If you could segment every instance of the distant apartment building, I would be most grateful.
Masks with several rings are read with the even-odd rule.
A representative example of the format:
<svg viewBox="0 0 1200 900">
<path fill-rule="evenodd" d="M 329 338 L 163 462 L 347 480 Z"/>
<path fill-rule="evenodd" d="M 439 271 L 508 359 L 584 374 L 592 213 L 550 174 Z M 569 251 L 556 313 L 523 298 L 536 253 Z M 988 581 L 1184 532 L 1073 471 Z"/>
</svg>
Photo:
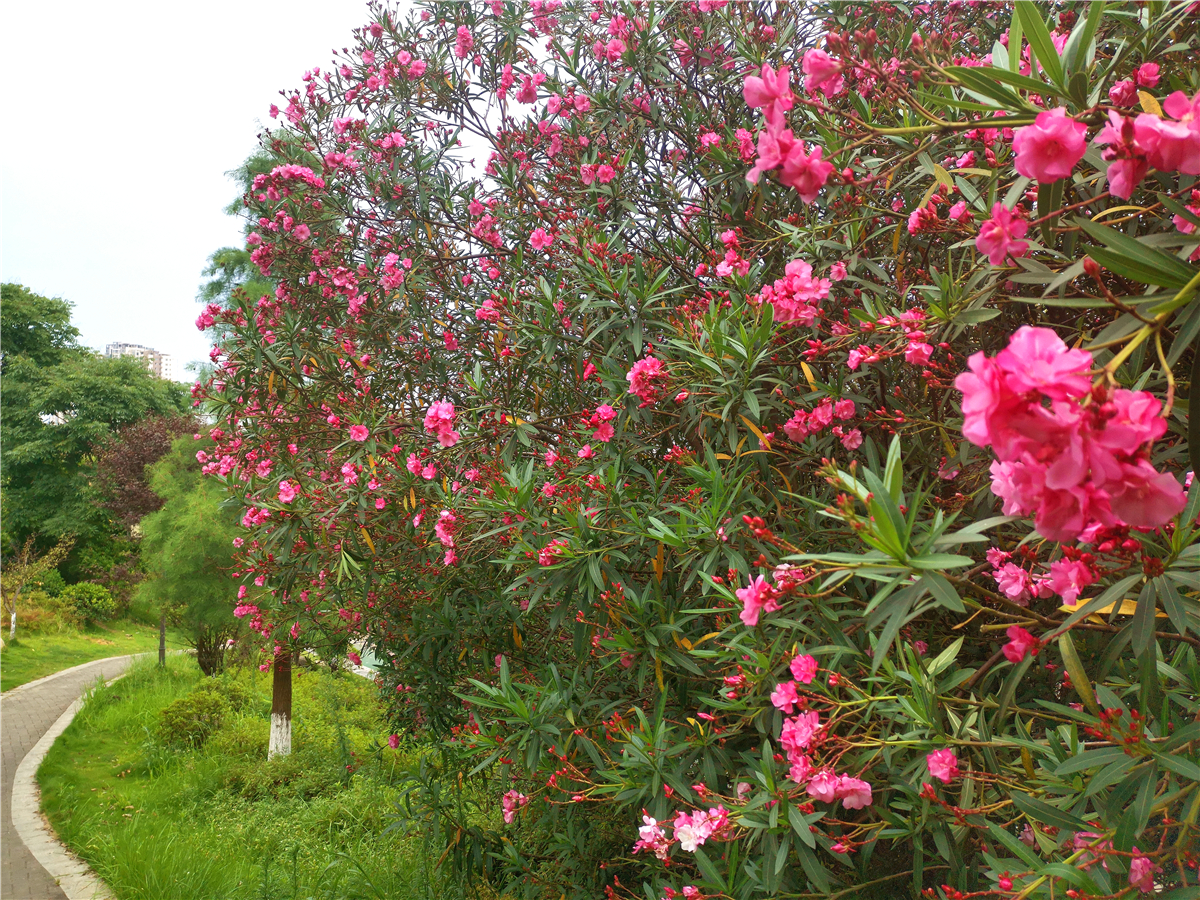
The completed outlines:
<svg viewBox="0 0 1200 900">
<path fill-rule="evenodd" d="M 170 354 L 161 353 L 151 348 L 137 344 L 119 342 L 107 344 L 105 352 L 106 357 L 136 357 L 143 360 L 148 370 L 158 378 L 166 380 L 174 380 L 174 366 L 173 359 Z"/>
</svg>

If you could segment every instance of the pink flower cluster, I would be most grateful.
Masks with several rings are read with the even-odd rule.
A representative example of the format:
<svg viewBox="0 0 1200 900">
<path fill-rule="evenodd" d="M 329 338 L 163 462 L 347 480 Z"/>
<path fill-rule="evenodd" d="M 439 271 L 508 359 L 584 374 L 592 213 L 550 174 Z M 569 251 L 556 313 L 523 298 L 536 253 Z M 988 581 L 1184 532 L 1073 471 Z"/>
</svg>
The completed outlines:
<svg viewBox="0 0 1200 900">
<path fill-rule="evenodd" d="M 1175 91 L 1161 104 L 1168 119 L 1150 113 L 1141 113 L 1136 118 L 1124 117 L 1115 111 L 1110 111 L 1109 120 L 1096 139 L 1096 143 L 1107 146 L 1101 155 L 1109 163 L 1108 176 L 1110 192 L 1115 196 L 1128 199 L 1150 167 L 1165 172 L 1177 171 L 1186 175 L 1200 175 L 1200 91 L 1189 100 L 1183 91 Z"/>
<path fill-rule="evenodd" d="M 666 861 L 672 842 L 678 842 L 683 851 L 692 852 L 712 838 L 720 839 L 729 826 L 728 812 L 722 805 L 706 810 L 697 810 L 691 813 L 678 811 L 669 823 L 673 828 L 673 833 L 669 838 L 663 827 L 669 822 L 656 820 L 643 810 L 643 825 L 639 827 L 639 839 L 633 846 L 634 854 L 646 849 L 653 852 L 658 859 Z"/>
<path fill-rule="evenodd" d="M 854 401 L 847 399 L 841 399 L 835 402 L 826 396 L 810 412 L 799 408 L 783 426 L 788 438 L 798 443 L 803 442 L 809 435 L 817 433 L 832 424 L 835 418 L 845 421 L 854 417 L 856 410 Z M 846 431 L 839 426 L 834 426 L 833 431 L 847 449 L 855 449 L 862 444 L 862 433 L 856 428 Z"/>
<path fill-rule="evenodd" d="M 452 447 L 459 441 L 461 436 L 459 432 L 453 430 L 456 416 L 454 405 L 448 401 L 435 401 L 430 406 L 424 420 L 424 426 L 426 431 L 437 436 L 438 443 L 443 447 Z"/>
<path fill-rule="evenodd" d="M 993 547 L 987 553 L 987 558 L 993 566 L 993 576 L 1000 592 L 1016 605 L 1027 606 L 1032 597 L 1048 598 L 1057 594 L 1065 604 L 1073 604 L 1086 586 L 1095 582 L 1099 576 L 1083 561 L 1064 557 L 1051 563 L 1048 573 L 1035 579 L 1027 570 L 1010 561 L 1012 555 Z"/>
<path fill-rule="evenodd" d="M 661 360 L 649 355 L 634 363 L 626 377 L 630 386 L 627 392 L 642 399 L 639 408 L 653 404 L 659 397 L 668 375 Z"/>
<path fill-rule="evenodd" d="M 801 324 L 810 328 L 821 312 L 817 302 L 829 296 L 831 281 L 826 278 L 812 278 L 812 265 L 800 259 L 794 259 L 786 264 L 784 276 L 770 285 L 764 285 L 752 302 L 772 304 L 774 321 L 787 324 Z"/>
<path fill-rule="evenodd" d="M 604 404 L 597 406 L 594 412 L 586 421 L 587 426 L 594 429 L 592 440 L 608 443 L 614 435 L 614 427 L 611 423 L 617 416 L 616 412 L 610 404 Z"/>
<path fill-rule="evenodd" d="M 406 463 L 406 467 L 409 472 L 422 478 L 427 481 L 431 481 L 436 477 L 437 469 L 435 465 L 431 462 L 422 462 L 421 458 L 414 452 L 408 456 Z"/>
<path fill-rule="evenodd" d="M 765 62 L 759 76 L 750 75 L 745 78 L 743 88 L 744 99 L 751 108 L 763 108 L 766 126 L 758 135 L 758 158 L 747 176 L 748 181 L 756 184 L 762 172 L 779 168 L 780 182 L 797 190 L 805 203 L 812 203 L 824 186 L 834 166 L 822 158 L 823 148 L 815 147 L 810 154 L 804 142 L 796 139 L 792 131 L 785 127 L 784 113 L 791 109 L 795 99 L 789 88 L 789 69 L 784 65 L 776 72 Z"/>
<path fill-rule="evenodd" d="M 1159 399 L 1144 391 L 1090 389 L 1091 354 L 1082 349 L 1069 349 L 1051 329 L 1026 326 L 1015 332 L 1008 346 L 992 360 L 979 351 L 968 360 L 969 371 L 958 375 L 955 385 L 963 393 L 964 437 L 979 447 L 992 446 L 997 458 L 991 466 L 993 492 L 1003 499 L 1005 515 L 1033 515 L 1039 533 L 1052 541 L 1074 541 L 1092 529 L 1124 524 L 1147 529 L 1163 525 L 1183 508 L 1186 497 L 1173 476 L 1157 472 L 1146 457 L 1146 447 L 1167 430 Z"/>
<path fill-rule="evenodd" d="M 528 803 L 528 797 L 514 789 L 507 792 L 502 796 L 501 801 L 503 821 L 507 824 L 511 824 L 514 820 L 517 812 Z"/>
<path fill-rule="evenodd" d="M 1004 266 L 1006 259 L 1027 256 L 1029 249 L 1029 242 L 1023 239 L 1028 230 L 1029 223 L 999 202 L 993 205 L 991 218 L 982 223 L 976 241 L 976 248 L 988 257 L 989 263 L 993 266 Z"/>
<path fill-rule="evenodd" d="M 933 751 L 927 754 L 927 767 L 932 777 L 936 778 L 944 783 L 948 783 L 960 775 L 957 757 L 953 750 L 946 748 Z"/>
<path fill-rule="evenodd" d="M 569 548 L 569 542 L 565 539 L 557 538 L 550 541 L 538 554 L 538 561 L 540 566 L 547 567 L 555 564 L 559 558 Z"/>
</svg>

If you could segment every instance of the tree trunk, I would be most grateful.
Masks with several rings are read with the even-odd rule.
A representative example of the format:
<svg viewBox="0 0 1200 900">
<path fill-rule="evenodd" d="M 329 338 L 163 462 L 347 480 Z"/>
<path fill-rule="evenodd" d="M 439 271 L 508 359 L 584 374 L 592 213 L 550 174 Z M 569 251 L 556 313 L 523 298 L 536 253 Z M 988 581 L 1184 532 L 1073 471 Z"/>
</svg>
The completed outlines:
<svg viewBox="0 0 1200 900">
<path fill-rule="evenodd" d="M 276 657 L 274 665 L 272 707 L 268 759 L 289 755 L 291 751 L 292 724 L 291 720 L 292 704 L 291 661 L 291 651 L 285 649 Z"/>
<path fill-rule="evenodd" d="M 165 667 L 166 657 L 166 612 L 165 607 L 160 611 L 159 634 L 159 642 L 158 661 L 160 667 Z"/>
<path fill-rule="evenodd" d="M 18 590 L 12 598 L 11 605 L 10 632 L 10 643 L 15 637 L 16 626 L 17 620 L 17 601 L 20 591 Z"/>
</svg>

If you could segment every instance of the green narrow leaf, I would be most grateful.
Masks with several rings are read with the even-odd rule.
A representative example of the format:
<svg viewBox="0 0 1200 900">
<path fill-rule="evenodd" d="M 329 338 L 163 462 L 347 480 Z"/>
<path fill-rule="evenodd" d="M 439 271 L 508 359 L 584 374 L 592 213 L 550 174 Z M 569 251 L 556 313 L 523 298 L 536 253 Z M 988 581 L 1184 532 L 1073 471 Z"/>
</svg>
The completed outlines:
<svg viewBox="0 0 1200 900">
<path fill-rule="evenodd" d="M 978 96 L 995 101 L 1005 108 L 1014 111 L 1022 111 L 1028 108 L 1026 102 L 1015 93 L 981 72 L 979 68 L 949 66 L 943 70 L 963 87 Z"/>
<path fill-rule="evenodd" d="M 1041 65 L 1050 80 L 1061 87 L 1063 83 L 1063 73 L 1061 61 L 1050 34 L 1041 14 L 1041 6 L 1031 0 L 1018 0 L 1015 5 L 1014 15 L 1020 18 L 1022 28 L 1028 38 L 1032 54 Z"/>
<path fill-rule="evenodd" d="M 965 614 L 966 610 L 959 595 L 954 587 L 943 575 L 935 571 L 927 571 L 922 575 L 922 579 L 928 587 L 932 596 L 937 600 L 941 607 Z"/>
<path fill-rule="evenodd" d="M 1133 618 L 1131 645 L 1136 657 L 1141 657 L 1151 645 L 1153 638 L 1155 614 L 1157 606 L 1157 593 L 1155 583 L 1151 581 L 1145 584 L 1139 594 L 1137 605 Z"/>
<path fill-rule="evenodd" d="M 817 858 L 812 850 L 803 844 L 796 845 L 796 850 L 805 873 L 813 887 L 823 894 L 829 893 L 831 886 L 828 874 L 824 867 Z"/>
<path fill-rule="evenodd" d="M 1152 280 L 1136 275 L 1129 276 L 1144 283 L 1181 289 L 1196 275 L 1197 270 L 1176 257 L 1128 236 L 1122 232 L 1081 217 L 1077 217 L 1073 220 L 1091 237 L 1105 246 L 1111 252 L 1098 251 L 1104 256 L 1131 271 L 1138 271 L 1150 276 Z M 1098 257 L 1094 257 L 1099 264 L 1111 267 Z M 1094 248 L 1088 248 L 1089 256 Z"/>
<path fill-rule="evenodd" d="M 1094 691 L 1075 647 L 1071 634 L 1068 630 L 1060 635 L 1058 642 L 1064 665 L 1070 676 L 1072 684 L 1089 710 L 1099 717 L 1101 711 L 1096 699 Z"/>
<path fill-rule="evenodd" d="M 1169 619 L 1180 635 L 1186 635 L 1188 631 L 1188 623 L 1183 601 L 1173 583 L 1164 577 L 1160 576 L 1154 579 L 1155 586 L 1158 596 Z"/>
<path fill-rule="evenodd" d="M 1086 822 L 1067 812 L 1026 794 L 1018 792 L 1012 792 L 1011 797 L 1013 805 L 1035 821 L 1062 829 L 1075 831 L 1088 830 L 1088 826 Z"/>
<path fill-rule="evenodd" d="M 1053 182 L 1040 182 L 1038 186 L 1037 203 L 1037 216 L 1041 220 L 1040 228 L 1043 239 L 1047 246 L 1052 246 L 1055 238 L 1053 227 L 1059 217 L 1051 214 L 1061 209 L 1064 189 L 1064 179 L 1059 179 Z"/>
</svg>

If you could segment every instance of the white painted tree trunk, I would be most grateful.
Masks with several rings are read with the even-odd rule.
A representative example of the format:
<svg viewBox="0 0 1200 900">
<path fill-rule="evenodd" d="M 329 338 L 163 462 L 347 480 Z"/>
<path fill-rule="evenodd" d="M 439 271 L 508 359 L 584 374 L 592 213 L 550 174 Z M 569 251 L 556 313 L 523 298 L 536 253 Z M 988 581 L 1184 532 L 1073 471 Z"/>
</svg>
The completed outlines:
<svg viewBox="0 0 1200 900">
<path fill-rule="evenodd" d="M 276 658 L 274 663 L 272 708 L 268 755 L 268 759 L 289 755 L 291 751 L 292 728 L 291 715 L 292 708 L 291 659 L 291 652 L 285 649 Z"/>
<path fill-rule="evenodd" d="M 10 642 L 14 639 L 15 635 L 17 615 L 16 612 L 16 603 L 14 599 L 10 622 Z"/>
</svg>

